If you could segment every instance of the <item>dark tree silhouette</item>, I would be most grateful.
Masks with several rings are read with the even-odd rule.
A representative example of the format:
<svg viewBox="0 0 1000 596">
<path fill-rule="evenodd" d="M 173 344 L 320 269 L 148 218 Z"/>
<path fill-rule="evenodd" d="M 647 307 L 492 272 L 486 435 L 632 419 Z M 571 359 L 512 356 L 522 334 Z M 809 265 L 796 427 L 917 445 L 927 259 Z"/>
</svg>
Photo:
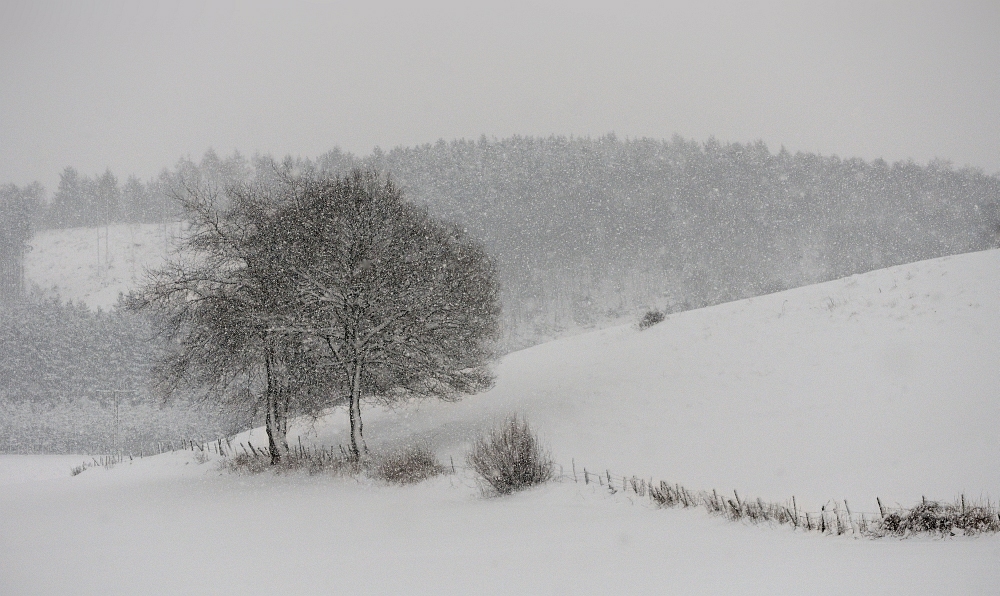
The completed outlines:
<svg viewBox="0 0 1000 596">
<path fill-rule="evenodd" d="M 354 170 L 344 177 L 305 179 L 299 183 L 295 201 L 279 215 L 289 248 L 290 266 L 297 290 L 294 330 L 322 339 L 338 384 L 349 405 L 351 428 L 350 451 L 356 459 L 365 450 L 360 407 L 362 397 L 375 396 L 386 398 L 419 395 L 449 398 L 488 387 L 493 378 L 487 367 L 499 332 L 499 291 L 494 264 L 481 245 L 455 226 L 432 219 L 425 209 L 406 202 L 400 190 L 373 170 Z"/>
<path fill-rule="evenodd" d="M 157 368 L 158 376 L 169 391 L 184 386 L 209 388 L 211 393 L 225 397 L 234 406 L 263 406 L 272 462 L 277 464 L 287 453 L 287 417 L 296 396 L 313 394 L 308 391 L 294 392 L 296 381 L 321 383 L 323 379 L 308 373 L 314 369 L 309 352 L 299 337 L 278 323 L 287 320 L 295 303 L 286 283 L 290 278 L 282 270 L 284 246 L 275 238 L 274 216 L 282 200 L 280 189 L 244 184 L 230 187 L 225 194 L 206 186 L 188 186 L 176 195 L 189 227 L 177 259 L 152 274 L 145 287 L 127 297 L 126 306 L 133 311 L 150 310 L 158 313 L 162 331 L 173 343 L 173 349 Z"/>
<path fill-rule="evenodd" d="M 447 398 L 486 387 L 493 379 L 487 367 L 499 329 L 499 299 L 494 265 L 481 245 L 456 227 L 433 220 L 424 209 L 406 202 L 392 183 L 372 171 L 357 170 L 342 178 L 276 176 L 269 181 L 231 186 L 224 195 L 203 187 L 188 187 L 179 196 L 189 228 L 178 259 L 154 273 L 145 287 L 125 300 L 129 309 L 158 311 L 164 332 L 175 348 L 157 370 L 167 386 L 201 385 L 232 398 L 248 397 L 263 406 L 273 464 L 287 455 L 286 427 L 290 411 L 347 402 L 351 421 L 351 453 L 358 459 L 364 449 L 360 411 L 361 397 L 431 395 Z"/>
</svg>

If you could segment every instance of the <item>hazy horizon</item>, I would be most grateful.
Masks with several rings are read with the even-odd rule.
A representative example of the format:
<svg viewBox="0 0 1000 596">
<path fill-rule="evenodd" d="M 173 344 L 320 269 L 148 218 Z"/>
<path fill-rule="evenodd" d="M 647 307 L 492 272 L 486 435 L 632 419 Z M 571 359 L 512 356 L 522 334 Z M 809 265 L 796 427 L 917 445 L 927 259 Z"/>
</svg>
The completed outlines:
<svg viewBox="0 0 1000 596">
<path fill-rule="evenodd" d="M 713 137 L 724 143 L 763 140 L 770 148 L 893 161 L 943 159 L 995 173 L 1000 171 L 1000 75 L 1000 5 L 985 2 L 898 4 L 856 2 L 804 7 L 796 3 L 714 3 L 705 6 L 508 4 L 480 7 L 443 3 L 417 7 L 382 4 L 182 2 L 151 6 L 99 1 L 83 4 L 64 2 L 9 2 L 0 7 L 0 17 L 14 33 L 0 40 L 0 183 L 41 181 L 51 194 L 64 167 L 71 165 L 87 174 L 111 171 L 148 179 L 183 156 L 199 157 L 205 152 L 315 156 L 336 147 L 356 153 L 462 138 L 565 135 L 669 138 L 674 134 L 700 141 Z"/>
</svg>

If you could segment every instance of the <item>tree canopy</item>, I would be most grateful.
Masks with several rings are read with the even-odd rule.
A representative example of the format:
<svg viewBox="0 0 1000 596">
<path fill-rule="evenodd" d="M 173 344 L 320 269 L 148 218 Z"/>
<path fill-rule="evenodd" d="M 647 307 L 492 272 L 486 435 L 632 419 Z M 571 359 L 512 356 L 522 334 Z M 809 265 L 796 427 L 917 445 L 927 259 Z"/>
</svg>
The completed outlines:
<svg viewBox="0 0 1000 596">
<path fill-rule="evenodd" d="M 131 309 L 160 311 L 163 330 L 175 346 L 160 368 L 161 377 L 168 385 L 199 384 L 264 407 L 272 460 L 278 462 L 288 449 L 285 433 L 289 412 L 347 402 L 351 420 L 351 453 L 359 458 L 364 450 L 360 408 L 362 397 L 396 398 L 413 395 L 449 397 L 483 388 L 493 380 L 487 366 L 499 331 L 499 292 L 494 265 L 482 246 L 455 226 L 434 220 L 424 209 L 407 202 L 390 180 L 374 171 L 355 170 L 344 176 L 282 175 L 275 179 L 231 186 L 224 193 L 192 185 L 179 198 L 190 227 L 178 259 L 153 274 L 146 286 L 127 300 Z"/>
<path fill-rule="evenodd" d="M 342 388 L 349 397 L 352 428 L 351 449 L 356 457 L 363 448 L 359 402 L 362 396 L 432 395 L 449 397 L 487 387 L 493 378 L 486 367 L 499 331 L 499 290 L 494 266 L 481 244 L 467 236 L 459 227 L 434 220 L 425 209 L 406 202 L 399 188 L 372 170 L 354 170 L 344 177 L 306 179 L 297 195 L 297 200 L 278 215 L 299 303 L 294 314 L 296 330 L 322 340 Z"/>
</svg>

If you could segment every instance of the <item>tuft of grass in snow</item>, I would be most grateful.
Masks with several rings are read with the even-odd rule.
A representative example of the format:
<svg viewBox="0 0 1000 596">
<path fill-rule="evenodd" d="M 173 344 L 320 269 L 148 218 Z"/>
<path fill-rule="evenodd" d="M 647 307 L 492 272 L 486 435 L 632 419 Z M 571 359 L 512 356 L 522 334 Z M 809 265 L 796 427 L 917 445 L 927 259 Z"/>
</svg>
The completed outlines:
<svg viewBox="0 0 1000 596">
<path fill-rule="evenodd" d="M 260 456 L 241 453 L 225 459 L 221 463 L 221 468 L 234 473 L 243 474 L 257 474 L 263 472 L 271 467 L 268 460 Z"/>
<path fill-rule="evenodd" d="M 427 446 L 415 445 L 390 453 L 374 457 L 368 464 L 368 472 L 370 476 L 392 483 L 403 484 L 416 483 L 446 472 L 446 468 L 438 461 L 434 453 Z"/>
<path fill-rule="evenodd" d="M 269 471 L 279 473 L 302 470 L 312 474 L 326 473 L 350 475 L 365 473 L 370 477 L 392 483 L 405 484 L 415 483 L 445 472 L 446 468 L 438 461 L 432 450 L 422 445 L 415 445 L 385 454 L 364 458 L 357 462 L 342 450 L 308 448 L 300 445 L 289 452 L 280 463 L 272 465 L 268 451 L 251 446 L 226 457 L 221 464 L 222 469 L 239 474 L 257 474 Z"/>
<path fill-rule="evenodd" d="M 257 474 L 270 471 L 278 473 L 303 470 L 311 474 L 327 473 L 338 474 L 356 474 L 361 468 L 345 454 L 321 449 L 311 450 L 304 449 L 291 451 L 279 464 L 272 465 L 268 454 L 264 450 L 256 449 L 251 452 L 238 453 L 225 458 L 221 464 L 221 469 L 238 474 Z"/>
<path fill-rule="evenodd" d="M 358 465 L 342 455 L 332 455 L 328 453 L 323 456 L 312 453 L 305 455 L 291 454 L 279 464 L 272 465 L 270 456 L 240 453 L 222 460 L 222 469 L 239 474 L 259 474 L 263 472 L 290 472 L 298 470 L 304 470 L 310 474 L 330 473 L 335 474 L 353 474 L 358 472 Z"/>
<path fill-rule="evenodd" d="M 507 494 L 546 482 L 552 478 L 554 466 L 550 455 L 542 446 L 537 436 L 531 429 L 526 420 L 513 415 L 486 436 L 476 441 L 467 457 L 467 462 L 496 494 Z"/>
</svg>

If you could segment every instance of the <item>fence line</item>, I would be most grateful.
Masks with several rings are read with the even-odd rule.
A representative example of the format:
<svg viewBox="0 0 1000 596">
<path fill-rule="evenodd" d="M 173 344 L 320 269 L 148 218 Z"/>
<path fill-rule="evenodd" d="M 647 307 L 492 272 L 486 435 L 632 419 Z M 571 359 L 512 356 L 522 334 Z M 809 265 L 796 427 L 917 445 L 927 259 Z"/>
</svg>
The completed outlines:
<svg viewBox="0 0 1000 596">
<path fill-rule="evenodd" d="M 599 473 L 583 467 L 578 471 L 574 457 L 569 472 L 560 465 L 556 479 L 578 483 L 593 484 L 605 488 L 612 494 L 629 492 L 648 499 L 657 507 L 704 508 L 711 514 L 721 516 L 731 521 L 786 524 L 796 529 L 834 535 L 879 536 L 919 531 L 940 533 L 951 532 L 952 528 L 964 529 L 967 533 L 1000 532 L 1000 510 L 988 498 L 985 504 L 967 502 L 964 493 L 955 504 L 943 504 L 923 498 L 921 504 L 911 508 L 885 506 L 877 496 L 878 511 L 852 510 L 847 500 L 830 500 L 817 511 L 808 511 L 800 508 L 794 495 L 784 503 L 766 502 L 759 498 L 750 500 L 743 497 L 734 489 L 731 497 L 712 491 L 692 491 L 679 484 L 665 481 L 654 482 L 653 478 L 613 474 L 608 468 Z M 181 441 L 180 449 L 204 453 L 214 453 L 223 457 L 243 456 L 271 460 L 269 448 L 256 446 L 248 439 L 234 443 L 229 436 L 204 443 L 188 440 Z M 315 460 L 319 464 L 349 459 L 348 454 L 341 444 L 338 451 L 331 447 L 302 445 L 301 435 L 288 451 L 296 458 Z M 98 457 L 72 469 L 73 476 L 94 466 L 111 467 L 134 455 L 118 454 Z M 140 453 L 138 457 L 179 450 L 173 442 L 157 443 L 157 453 Z M 456 466 L 452 457 L 451 471 L 471 469 L 463 466 Z"/>
<path fill-rule="evenodd" d="M 735 489 L 732 497 L 721 495 L 716 491 L 691 491 L 679 484 L 672 484 L 665 481 L 654 483 L 653 479 L 614 475 L 607 468 L 602 474 L 582 468 L 584 484 L 596 483 L 613 493 L 630 491 L 638 496 L 647 497 L 659 507 L 704 507 L 710 514 L 723 516 L 731 521 L 747 520 L 756 523 L 790 524 L 794 529 L 839 535 L 847 534 L 869 536 L 904 535 L 921 532 L 945 534 L 960 528 L 968 534 L 987 532 L 1000 532 L 1000 511 L 988 498 L 985 503 L 969 503 L 964 494 L 953 504 L 930 501 L 922 497 L 921 504 L 911 508 L 886 506 L 876 497 L 879 512 L 852 510 L 847 500 L 840 501 L 832 500 L 822 506 L 820 511 L 807 511 L 799 508 L 794 496 L 785 503 L 766 502 L 761 499 L 749 500 L 742 498 Z M 580 482 L 574 459 L 572 463 L 572 477 L 561 472 L 560 477 Z"/>
</svg>

